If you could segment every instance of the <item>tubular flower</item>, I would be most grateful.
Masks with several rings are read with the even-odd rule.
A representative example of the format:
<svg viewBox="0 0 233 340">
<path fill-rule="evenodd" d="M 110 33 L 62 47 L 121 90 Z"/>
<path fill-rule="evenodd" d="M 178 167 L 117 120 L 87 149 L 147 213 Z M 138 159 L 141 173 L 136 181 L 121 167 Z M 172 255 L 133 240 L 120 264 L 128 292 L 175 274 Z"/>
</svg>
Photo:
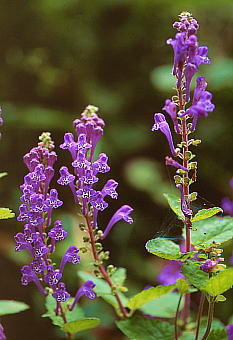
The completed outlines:
<svg viewBox="0 0 233 340">
<path fill-rule="evenodd" d="M 154 115 L 154 119 L 155 123 L 152 127 L 151 131 L 161 130 L 165 135 L 168 141 L 171 152 L 174 155 L 172 156 L 176 156 L 176 152 L 175 150 L 173 141 L 169 125 L 167 123 L 164 115 L 160 113 L 155 113 Z"/>
<path fill-rule="evenodd" d="M 93 288 L 97 285 L 91 281 L 86 281 L 78 290 L 75 296 L 75 298 L 70 308 L 70 310 L 74 310 L 73 309 L 75 305 L 78 301 L 80 298 L 80 297 L 84 295 L 90 299 L 94 299 L 96 298 L 96 294 L 93 290 Z"/>
</svg>

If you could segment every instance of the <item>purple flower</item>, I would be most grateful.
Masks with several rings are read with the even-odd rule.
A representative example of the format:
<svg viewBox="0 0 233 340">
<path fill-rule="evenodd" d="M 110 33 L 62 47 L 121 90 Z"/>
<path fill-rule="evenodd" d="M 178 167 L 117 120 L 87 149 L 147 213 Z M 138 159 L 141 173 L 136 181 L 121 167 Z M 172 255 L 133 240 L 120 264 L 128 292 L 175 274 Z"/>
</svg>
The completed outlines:
<svg viewBox="0 0 233 340">
<path fill-rule="evenodd" d="M 95 176 L 98 172 L 103 173 L 109 172 L 110 168 L 107 163 L 108 159 L 107 155 L 104 153 L 100 153 L 102 154 L 99 154 L 97 161 L 96 161 L 92 164 L 94 171 Z"/>
<path fill-rule="evenodd" d="M 1 323 L 0 324 L 0 340 L 5 340 L 6 338 L 5 334 L 4 333 L 4 329 Z"/>
<path fill-rule="evenodd" d="M 26 265 L 24 266 L 23 266 L 21 270 L 22 274 L 21 281 L 22 285 L 28 285 L 30 282 L 34 282 L 37 286 L 38 288 L 45 297 L 47 295 L 40 282 L 38 278 L 34 272 L 32 270 L 31 266 Z"/>
<path fill-rule="evenodd" d="M 63 203 L 62 201 L 58 199 L 58 193 L 56 189 L 51 189 L 50 192 L 49 197 L 46 199 L 46 203 L 49 208 L 55 208 L 55 209 L 61 206 Z"/>
<path fill-rule="evenodd" d="M 66 291 L 65 284 L 63 282 L 59 282 L 52 295 L 56 300 L 58 302 L 65 302 L 70 296 L 70 294 Z"/>
<path fill-rule="evenodd" d="M 39 183 L 47 179 L 46 178 L 44 171 L 44 166 L 41 164 L 39 164 L 36 166 L 34 171 L 30 173 L 30 179 L 34 182 Z"/>
<path fill-rule="evenodd" d="M 62 166 L 59 171 L 60 175 L 60 177 L 57 181 L 58 184 L 63 185 L 67 185 L 74 182 L 75 178 L 75 176 L 69 173 L 68 168 L 64 166 Z"/>
<path fill-rule="evenodd" d="M 129 206 L 127 205 L 123 205 L 120 209 L 117 210 L 110 220 L 101 238 L 102 239 L 103 239 L 107 236 L 109 232 L 116 223 L 122 219 L 128 223 L 131 224 L 133 223 L 133 219 L 128 215 L 134 210 Z"/>
<path fill-rule="evenodd" d="M 165 265 L 160 273 L 157 277 L 157 281 L 162 285 L 168 285 L 176 283 L 177 279 L 180 278 L 185 279 L 183 275 L 181 272 L 182 263 L 178 261 L 169 260 L 167 264 Z"/>
<path fill-rule="evenodd" d="M 97 285 L 91 281 L 86 281 L 78 290 L 76 294 L 75 298 L 70 308 L 70 310 L 73 310 L 74 307 L 76 303 L 77 303 L 80 298 L 80 297 L 84 295 L 90 299 L 94 299 L 96 298 L 96 294 L 93 290 L 93 288 Z"/>
<path fill-rule="evenodd" d="M 60 145 L 60 148 L 64 149 L 68 149 L 70 152 L 73 158 L 75 159 L 77 147 L 77 143 L 75 142 L 74 141 L 74 137 L 72 133 L 66 133 L 64 136 L 64 143 Z"/>
<path fill-rule="evenodd" d="M 88 143 L 87 142 L 86 138 L 86 134 L 82 133 L 83 134 L 79 134 L 78 137 L 77 148 L 78 150 L 83 149 L 85 151 L 87 149 L 91 148 L 92 145 Z"/>
<path fill-rule="evenodd" d="M 155 123 L 152 127 L 151 131 L 155 131 L 159 129 L 164 133 L 168 141 L 170 147 L 171 153 L 174 155 L 172 156 L 176 156 L 176 152 L 174 146 L 172 137 L 169 125 L 167 123 L 164 115 L 160 113 L 155 113 L 154 115 L 154 119 Z"/>
<path fill-rule="evenodd" d="M 168 98 L 165 102 L 165 106 L 161 109 L 164 110 L 171 116 L 174 126 L 175 131 L 178 133 L 180 133 L 179 125 L 178 124 L 177 115 L 176 111 L 177 111 L 176 103 L 172 101 L 169 99 Z"/>
<path fill-rule="evenodd" d="M 83 169 L 89 166 L 90 164 L 89 160 L 88 162 L 86 158 L 86 153 L 82 149 L 80 150 L 79 150 L 77 154 L 77 158 L 72 162 L 72 166 L 75 168 Z"/>
<path fill-rule="evenodd" d="M 104 210 L 108 207 L 108 204 L 104 201 L 102 192 L 99 191 L 98 190 L 94 196 L 90 198 L 90 202 L 93 207 L 97 210 L 103 211 Z"/>
<path fill-rule="evenodd" d="M 193 101 L 192 104 L 195 105 L 197 104 L 201 97 L 201 96 L 205 90 L 207 86 L 207 83 L 204 77 L 197 77 L 196 81 L 196 85 L 194 91 L 193 97 Z"/>
<path fill-rule="evenodd" d="M 212 272 L 213 268 L 217 265 L 220 259 L 214 261 L 209 259 L 207 259 L 200 267 L 201 270 L 206 272 L 209 273 L 207 272 Z"/>
<path fill-rule="evenodd" d="M 90 167 L 88 170 L 88 167 L 85 171 L 85 175 L 79 178 L 80 182 L 81 182 L 86 185 L 92 185 L 97 182 L 98 182 L 99 179 L 93 174 L 93 171 Z"/>
<path fill-rule="evenodd" d="M 231 199 L 227 197 L 224 197 L 221 202 L 221 206 L 225 214 L 226 214 L 233 217 L 233 203 Z"/>
<path fill-rule="evenodd" d="M 46 265 L 45 261 L 40 258 L 34 258 L 31 265 L 31 268 L 34 273 L 38 275 L 39 274 L 43 272 L 47 269 L 47 265 Z"/>
<path fill-rule="evenodd" d="M 61 261 L 60 268 L 60 272 L 63 272 L 65 264 L 68 262 L 72 263 L 73 264 L 79 264 L 80 262 L 80 257 L 81 256 L 77 255 L 79 251 L 79 249 L 78 248 L 74 246 L 70 246 L 66 252 L 65 253 Z"/>
<path fill-rule="evenodd" d="M 228 336 L 228 340 L 233 340 L 233 324 L 228 324 L 226 327 L 227 334 Z"/>
<path fill-rule="evenodd" d="M 54 222 L 54 227 L 48 232 L 48 236 L 56 241 L 60 241 L 65 239 L 66 238 L 68 234 L 64 229 L 61 221 L 59 220 L 58 220 Z"/>
<path fill-rule="evenodd" d="M 50 265 L 49 267 L 48 265 L 48 270 L 46 275 L 44 277 L 44 281 L 48 283 L 53 286 L 54 285 L 55 285 L 59 282 L 62 277 L 62 274 L 60 272 L 56 271 L 55 272 L 52 265 Z"/>
<path fill-rule="evenodd" d="M 85 199 L 89 199 L 88 200 L 95 196 L 96 192 L 96 191 L 91 188 L 89 187 L 91 186 L 83 186 L 82 188 L 77 191 L 77 195 L 80 196 Z"/>
<path fill-rule="evenodd" d="M 170 165 L 176 168 L 181 169 L 187 172 L 189 171 L 189 170 L 179 163 L 174 160 L 170 157 L 166 156 L 165 159 L 166 163 L 164 164 L 169 165 Z"/>
<path fill-rule="evenodd" d="M 110 180 L 109 179 L 102 190 L 103 197 L 106 197 L 104 196 L 109 195 L 111 198 L 116 199 L 118 198 L 118 192 L 117 194 L 116 189 L 118 185 L 118 184 L 115 180 L 111 179 Z"/>
<path fill-rule="evenodd" d="M 192 210 L 189 209 L 186 202 L 184 194 L 183 186 L 182 184 L 178 184 L 177 187 L 180 191 L 181 205 L 181 210 L 185 216 L 191 216 L 192 214 Z"/>
</svg>

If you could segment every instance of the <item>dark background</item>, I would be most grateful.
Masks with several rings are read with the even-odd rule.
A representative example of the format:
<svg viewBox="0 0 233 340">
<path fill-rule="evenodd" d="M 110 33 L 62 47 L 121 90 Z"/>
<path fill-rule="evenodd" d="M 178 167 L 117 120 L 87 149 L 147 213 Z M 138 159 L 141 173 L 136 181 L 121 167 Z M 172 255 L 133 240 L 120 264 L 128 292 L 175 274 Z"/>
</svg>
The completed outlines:
<svg viewBox="0 0 233 340">
<path fill-rule="evenodd" d="M 72 131 L 72 122 L 89 103 L 100 107 L 100 116 L 106 121 L 106 127 L 99 151 L 106 152 L 110 157 L 111 177 L 119 182 L 119 199 L 113 202 L 100 219 L 103 225 L 108 221 L 114 211 L 123 204 L 128 204 L 135 208 L 134 216 L 135 222 L 132 226 L 123 223 L 114 228 L 105 247 L 111 250 L 112 262 L 128 269 L 129 278 L 127 282 L 131 289 L 131 294 L 149 284 L 154 284 L 162 264 L 146 252 L 144 246 L 147 240 L 174 226 L 171 233 L 179 233 L 176 222 L 167 215 L 167 205 L 162 195 L 163 192 L 174 192 L 173 178 L 174 170 L 165 168 L 164 157 L 170 152 L 163 134 L 150 132 L 153 121 L 153 112 L 160 112 L 165 100 L 173 94 L 174 81 L 171 76 L 173 54 L 171 47 L 166 45 L 166 40 L 175 34 L 172 24 L 182 10 L 189 10 L 200 23 L 199 38 L 200 45 L 209 45 L 210 66 L 201 66 L 199 75 L 206 76 L 209 91 L 213 92 L 213 101 L 216 106 L 215 111 L 199 121 L 194 137 L 202 139 L 202 143 L 196 150 L 199 167 L 199 181 L 192 188 L 201 195 L 200 203 L 219 205 L 223 196 L 230 196 L 232 192 L 228 184 L 232 174 L 233 43 L 233 1 L 214 0 L 197 1 L 147 0 L 18 0 L 14 1 L 0 0 L 0 101 L 3 111 L 4 124 L 2 128 L 1 153 L 1 171 L 8 171 L 8 176 L 1 180 L 1 205 L 10 208 L 17 213 L 20 194 L 19 187 L 27 170 L 22 161 L 23 155 L 36 145 L 41 131 L 51 131 L 59 158 L 56 168 L 70 163 L 70 156 L 59 148 L 64 132 Z M 14 254 L 13 235 L 22 230 L 22 224 L 13 219 L 1 222 L 0 239 L 1 258 L 0 298 L 25 301 L 32 307 L 29 311 L 3 318 L 3 323 L 10 340 L 29 339 L 54 339 L 58 337 L 48 319 L 40 319 L 39 315 L 43 312 L 43 299 L 37 294 L 34 286 L 22 287 L 20 283 L 20 266 L 28 261 L 26 254 Z M 67 228 L 74 229 L 76 217 L 76 209 L 67 189 L 59 188 L 60 196 L 65 202 L 59 213 L 67 223 Z M 98 301 L 94 307 L 87 306 L 89 313 L 100 313 L 105 322 L 111 321 L 111 316 L 107 320 L 106 315 L 112 313 Z M 231 302 L 220 305 L 218 313 L 225 323 L 232 313 Z M 76 268 L 72 267 L 67 274 L 67 281 L 73 294 L 77 286 Z M 83 339 L 104 339 L 104 335 L 87 335 Z M 120 339 L 119 335 L 111 333 L 107 338 Z M 230 247 L 225 254 L 230 255 Z M 53 186 L 58 187 L 54 179 Z M 79 240 L 76 232 L 77 246 Z"/>
</svg>

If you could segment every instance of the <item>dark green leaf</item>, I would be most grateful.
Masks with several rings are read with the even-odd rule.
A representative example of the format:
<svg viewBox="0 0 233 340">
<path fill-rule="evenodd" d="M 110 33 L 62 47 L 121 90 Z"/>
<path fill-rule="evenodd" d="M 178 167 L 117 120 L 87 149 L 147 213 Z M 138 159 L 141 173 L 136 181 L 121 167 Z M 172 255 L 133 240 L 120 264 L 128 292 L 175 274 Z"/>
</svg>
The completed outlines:
<svg viewBox="0 0 233 340">
<path fill-rule="evenodd" d="M 174 317 L 177 307 L 178 302 L 181 295 L 175 292 L 171 292 L 147 303 L 140 308 L 140 309 L 143 313 L 163 318 L 170 318 Z M 181 304 L 180 309 L 184 308 L 183 307 L 183 298 Z"/>
<path fill-rule="evenodd" d="M 207 282 L 208 282 L 209 278 L 208 274 L 200 269 L 200 265 L 196 265 L 190 261 L 182 266 L 182 273 L 190 282 L 193 285 L 199 289 L 203 289 L 203 288 Z"/>
<path fill-rule="evenodd" d="M 100 324 L 100 319 L 96 318 L 85 318 L 78 320 L 69 322 L 65 324 L 64 325 L 62 328 L 63 331 L 68 332 L 72 334 L 82 331 L 94 328 Z"/>
<path fill-rule="evenodd" d="M 204 220 L 196 222 L 193 223 L 193 231 L 191 231 L 191 242 L 194 246 L 195 245 L 206 243 L 212 243 L 213 241 L 220 242 L 224 242 L 230 240 L 233 236 L 233 218 L 228 216 L 222 218 L 214 217 Z"/>
<path fill-rule="evenodd" d="M 204 287 L 204 291 L 208 293 L 210 295 L 215 296 L 219 295 L 223 293 L 232 287 L 233 283 L 233 268 L 228 268 L 230 269 L 224 269 L 226 270 L 220 272 L 214 276 L 210 278 L 208 282 L 207 281 Z"/>
<path fill-rule="evenodd" d="M 170 292 L 176 288 L 176 286 L 174 283 L 173 285 L 165 286 L 159 286 L 146 289 L 137 294 L 130 299 L 127 305 L 130 309 L 135 310 L 139 308 L 145 304 L 146 303 L 157 298 Z"/>
<path fill-rule="evenodd" d="M 195 339 L 196 327 L 196 323 L 193 324 L 193 329 L 189 330 L 190 331 L 185 331 L 179 339 L 180 340 L 193 340 Z M 224 326 L 224 324 L 219 320 L 215 318 L 214 317 L 211 328 L 211 332 L 217 330 L 221 329 L 221 330 L 225 329 Z M 201 320 L 200 326 L 199 339 L 201 339 L 204 334 L 206 330 L 207 324 L 207 317 L 203 317 Z M 221 339 L 226 340 L 225 336 Z M 210 337 L 206 338 L 209 339 L 209 338 Z"/>
<path fill-rule="evenodd" d="M 134 340 L 170 340 L 174 338 L 174 329 L 173 325 L 169 324 L 169 323 L 158 320 L 151 319 L 138 316 L 135 316 L 126 320 L 116 322 L 117 326 L 129 339 Z"/>
<path fill-rule="evenodd" d="M 181 204 L 180 199 L 179 197 L 175 195 L 169 194 L 164 193 L 164 196 L 167 200 L 170 207 L 178 217 L 178 218 L 183 220 L 185 218 L 183 212 L 181 210 Z"/>
<path fill-rule="evenodd" d="M 8 208 L 0 208 L 0 219 L 6 219 L 14 217 L 16 215 Z"/>
<path fill-rule="evenodd" d="M 170 240 L 169 240 L 165 238 L 157 238 L 150 240 L 146 243 L 146 247 L 147 251 L 155 255 L 165 259 L 171 260 L 175 260 L 184 262 L 195 254 L 195 252 L 183 253 L 180 252 L 180 250 L 179 245 L 176 244 Z"/>
<path fill-rule="evenodd" d="M 190 220 L 193 222 L 194 222 L 206 219 L 211 217 L 215 215 L 220 212 L 224 212 L 223 211 L 221 208 L 217 207 L 213 207 L 213 208 L 199 210 L 195 216 Z"/>
<path fill-rule="evenodd" d="M 227 333 L 225 329 L 219 329 L 215 330 L 212 330 L 207 338 L 207 340 L 227 340 L 228 338 Z"/>
<path fill-rule="evenodd" d="M 29 309 L 29 306 L 26 304 L 22 302 L 11 300 L 0 300 L 0 316 L 11 314 L 13 314 Z"/>
</svg>

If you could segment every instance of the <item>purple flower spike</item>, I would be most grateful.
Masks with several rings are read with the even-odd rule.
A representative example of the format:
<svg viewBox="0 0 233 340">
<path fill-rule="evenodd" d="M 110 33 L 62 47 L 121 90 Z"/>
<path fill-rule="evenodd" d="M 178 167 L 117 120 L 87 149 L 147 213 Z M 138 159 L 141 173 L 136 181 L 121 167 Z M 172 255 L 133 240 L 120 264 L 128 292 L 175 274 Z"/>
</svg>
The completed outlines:
<svg viewBox="0 0 233 340">
<path fill-rule="evenodd" d="M 154 115 L 154 119 L 155 123 L 152 127 L 151 131 L 155 131 L 159 129 L 164 133 L 168 141 L 170 147 L 171 153 L 174 155 L 172 156 L 176 156 L 176 152 L 174 146 L 172 137 L 169 125 L 167 123 L 164 115 L 160 113 L 155 113 Z"/>
<path fill-rule="evenodd" d="M 73 264 L 79 264 L 80 262 L 80 257 L 81 256 L 77 255 L 79 251 L 79 249 L 78 248 L 74 246 L 70 246 L 64 255 L 61 261 L 60 268 L 60 273 L 62 273 L 64 269 L 66 262 L 69 262 Z"/>
<path fill-rule="evenodd" d="M 4 333 L 4 329 L 1 323 L 0 324 L 0 340 L 5 340 L 6 338 L 6 337 Z"/>
<path fill-rule="evenodd" d="M 133 223 L 133 219 L 128 215 L 134 210 L 129 206 L 127 205 L 123 205 L 120 209 L 117 210 L 110 220 L 101 238 L 102 239 L 104 239 L 108 234 L 112 228 L 118 221 L 122 219 L 128 223 L 131 224 Z"/>
<path fill-rule="evenodd" d="M 228 340 L 233 340 L 233 324 L 230 324 L 226 326 L 227 336 L 228 334 Z"/>
<path fill-rule="evenodd" d="M 171 117 L 173 121 L 175 131 L 178 133 L 180 133 L 180 131 L 177 118 L 177 112 L 176 114 L 177 108 L 175 102 L 174 102 L 169 99 L 168 98 L 165 102 L 165 106 L 161 109 L 164 110 L 171 116 Z"/>
<path fill-rule="evenodd" d="M 65 284 L 62 282 L 60 282 L 55 289 L 53 294 L 52 295 L 56 300 L 58 302 L 65 302 L 70 296 L 70 294 L 66 291 Z"/>
<path fill-rule="evenodd" d="M 96 297 L 96 295 L 93 289 L 96 285 L 96 284 L 89 280 L 90 281 L 87 281 L 79 288 L 77 292 L 74 300 L 71 306 L 70 305 L 70 310 L 74 310 L 73 309 L 75 305 L 78 301 L 80 298 L 80 297 L 84 295 L 90 299 L 95 299 Z"/>
</svg>

